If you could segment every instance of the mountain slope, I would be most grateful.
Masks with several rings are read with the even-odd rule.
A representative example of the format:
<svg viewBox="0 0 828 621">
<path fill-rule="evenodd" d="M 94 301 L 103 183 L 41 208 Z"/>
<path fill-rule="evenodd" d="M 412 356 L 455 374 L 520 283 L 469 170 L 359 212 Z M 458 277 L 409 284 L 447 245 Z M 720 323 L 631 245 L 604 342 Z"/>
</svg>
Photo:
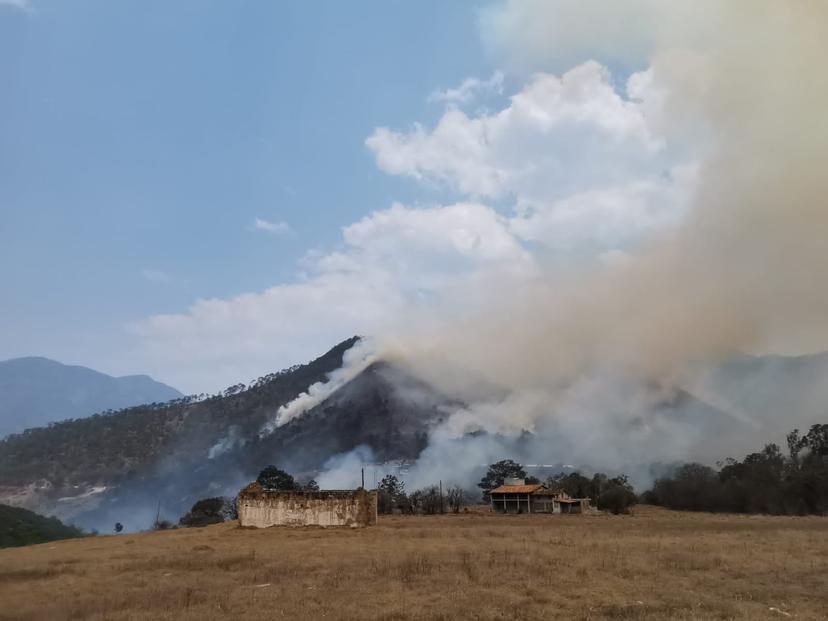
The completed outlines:
<svg viewBox="0 0 828 621">
<path fill-rule="evenodd" d="M 292 400 L 314 383 L 324 381 L 328 374 L 342 365 L 342 356 L 357 340 L 350 338 L 311 363 L 261 378 L 245 390 L 233 387 L 224 393 L 201 400 L 182 398 L 162 404 L 145 404 L 110 413 L 56 423 L 44 428 L 32 429 L 0 440 L 0 486 L 21 486 L 46 478 L 54 488 L 66 490 L 76 485 L 112 485 L 126 477 L 144 474 L 166 459 L 175 458 L 179 463 L 206 458 L 210 448 L 232 428 L 244 436 L 254 435 L 281 405 Z"/>
<path fill-rule="evenodd" d="M 65 525 L 57 519 L 43 516 L 28 510 L 16 507 L 0 504 L 0 548 L 12 547 L 29 545 L 64 539 L 82 537 L 85 533 L 74 527 Z"/>
<path fill-rule="evenodd" d="M 321 468 L 331 456 L 350 451 L 359 446 L 368 446 L 378 461 L 397 459 L 415 459 L 425 447 L 431 426 L 443 419 L 450 400 L 427 385 L 391 364 L 380 362 L 370 366 L 324 401 L 275 431 L 269 436 L 258 439 L 247 447 L 259 464 L 268 460 L 294 472 L 310 471 Z"/>
<path fill-rule="evenodd" d="M 377 361 L 312 408 L 267 435 L 261 431 L 283 406 L 342 367 L 344 356 L 359 340 L 354 336 L 312 362 L 261 378 L 250 387 L 238 386 L 204 400 L 179 399 L 163 404 L 143 405 L 108 414 L 54 424 L 0 440 L 0 500 L 68 518 L 82 527 L 109 530 L 117 520 L 131 529 L 146 528 L 160 509 L 163 518 L 177 520 L 198 498 L 234 494 L 267 464 L 274 464 L 304 479 L 317 474 L 331 458 L 366 446 L 377 461 L 417 458 L 426 446 L 431 429 L 460 405 L 392 364 Z M 604 406 L 617 409 L 620 416 L 603 416 L 601 433 L 587 434 L 575 445 L 563 422 L 552 416 L 545 427 L 514 437 L 487 436 L 486 443 L 496 453 L 533 463 L 559 459 L 584 465 L 608 450 L 602 439 L 618 434 L 646 437 L 650 443 L 673 447 L 677 437 L 689 446 L 705 446 L 713 460 L 727 455 L 738 438 L 754 441 L 751 423 L 700 393 L 678 390 L 637 410 L 637 400 L 618 399 Z M 779 383 L 763 374 L 761 382 L 781 392 L 789 382 L 801 393 L 809 383 L 821 383 L 822 367 L 818 360 L 793 374 L 779 373 Z M 727 372 L 728 387 L 759 383 L 749 365 L 737 367 L 744 373 Z M 647 452 L 616 456 L 638 466 L 653 458 Z M 445 447 L 450 456 L 466 440 L 466 436 Z"/>
<path fill-rule="evenodd" d="M 183 396 L 178 391 L 145 375 L 114 377 L 80 366 L 66 365 L 43 357 L 25 357 L 0 362 L 0 436 L 20 432 L 27 428 L 42 426 L 57 420 L 76 418 L 111 409 L 117 409 L 147 403 L 168 401 Z"/>
<path fill-rule="evenodd" d="M 254 412 L 239 412 L 237 417 L 225 420 L 222 436 L 210 435 L 210 442 L 194 442 L 184 433 L 181 442 L 151 468 L 121 479 L 116 486 L 102 494 L 93 508 L 72 518 L 74 522 L 92 528 L 105 529 L 118 520 L 133 529 L 137 520 L 144 528 L 151 522 L 159 505 L 165 518 L 177 519 L 197 500 L 207 496 L 234 495 L 266 465 L 276 464 L 303 479 L 315 476 L 330 458 L 362 446 L 369 448 L 376 459 L 415 459 L 425 446 L 430 425 L 442 418 L 445 399 L 395 367 L 384 363 L 377 363 L 367 368 L 321 403 L 287 424 L 264 436 L 258 435 L 266 419 L 258 419 Z M 268 413 L 272 416 L 283 403 L 274 402 Z M 255 424 L 244 423 L 245 419 L 256 420 Z M 224 446 L 220 452 L 214 450 L 217 445 Z"/>
<path fill-rule="evenodd" d="M 163 516 L 176 519 L 201 497 L 235 493 L 267 464 L 274 463 L 300 475 L 313 475 L 334 455 L 367 445 L 378 459 L 416 458 L 425 446 L 430 425 L 441 419 L 447 400 L 400 370 L 386 363 L 373 364 L 306 413 L 269 434 L 259 436 L 264 425 L 286 404 L 342 366 L 344 353 L 358 341 L 352 337 L 311 363 L 262 378 L 250 387 L 236 387 L 200 402 L 182 398 L 166 404 L 130 408 L 116 413 L 54 424 L 47 428 L 30 430 L 0 441 L 0 500 L 71 518 L 74 524 L 106 530 L 119 520 L 130 529 L 148 527 L 160 505 Z"/>
<path fill-rule="evenodd" d="M 266 464 L 278 457 L 267 451 L 267 442 L 258 443 L 258 432 L 276 413 L 279 407 L 293 400 L 313 384 L 325 381 L 329 374 L 342 366 L 344 353 L 359 340 L 355 337 L 343 342 L 312 362 L 261 378 L 248 387 L 234 386 L 223 393 L 203 400 L 184 398 L 161 404 L 141 405 L 116 412 L 56 423 L 44 428 L 32 429 L 0 440 L 0 501 L 23 506 L 63 517 L 87 516 L 75 522 L 89 527 L 108 527 L 97 519 L 113 509 L 121 519 L 125 513 L 133 516 L 137 510 L 154 514 L 159 501 L 176 517 L 203 494 L 215 495 L 221 490 L 234 488 L 261 468 L 260 457 Z M 214 456 L 214 447 L 223 441 L 229 449 Z M 248 451 L 246 443 L 262 446 L 260 451 Z"/>
</svg>

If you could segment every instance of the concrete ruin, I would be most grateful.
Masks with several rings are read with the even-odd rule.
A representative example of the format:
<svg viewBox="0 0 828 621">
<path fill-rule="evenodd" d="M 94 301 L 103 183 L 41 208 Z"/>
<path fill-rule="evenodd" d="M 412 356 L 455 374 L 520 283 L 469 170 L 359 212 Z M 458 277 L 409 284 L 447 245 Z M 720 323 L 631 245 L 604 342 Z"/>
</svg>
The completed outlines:
<svg viewBox="0 0 828 621">
<path fill-rule="evenodd" d="M 329 490 L 309 492 L 301 491 L 282 491 L 265 489 L 256 481 L 246 486 L 238 495 L 238 511 L 240 526 L 245 527 L 265 528 L 273 526 L 281 526 L 362 527 L 377 524 L 377 492 L 363 489 L 351 490 Z"/>
</svg>

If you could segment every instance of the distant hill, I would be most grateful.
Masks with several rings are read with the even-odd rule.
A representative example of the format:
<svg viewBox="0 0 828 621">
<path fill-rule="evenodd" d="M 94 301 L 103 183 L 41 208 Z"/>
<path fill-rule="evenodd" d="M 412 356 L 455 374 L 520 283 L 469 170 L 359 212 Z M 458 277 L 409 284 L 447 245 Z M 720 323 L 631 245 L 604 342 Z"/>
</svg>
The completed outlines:
<svg viewBox="0 0 828 621">
<path fill-rule="evenodd" d="M 81 537 L 85 534 L 79 529 L 64 524 L 56 518 L 46 517 L 22 508 L 0 504 L 0 548 L 30 545 L 57 540 Z"/>
<path fill-rule="evenodd" d="M 0 437 L 32 427 L 39 427 L 55 421 L 86 416 L 110 409 L 120 409 L 145 403 L 162 402 L 181 397 L 180 392 L 145 375 L 114 377 L 80 366 L 67 365 L 42 357 L 23 357 L 0 362 Z"/>
</svg>

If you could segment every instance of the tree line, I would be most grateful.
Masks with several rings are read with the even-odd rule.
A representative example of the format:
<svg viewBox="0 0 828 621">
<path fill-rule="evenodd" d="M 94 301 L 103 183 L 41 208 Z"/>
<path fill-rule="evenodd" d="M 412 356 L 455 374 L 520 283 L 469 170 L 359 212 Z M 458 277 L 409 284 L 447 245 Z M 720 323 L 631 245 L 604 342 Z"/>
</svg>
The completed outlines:
<svg viewBox="0 0 828 621">
<path fill-rule="evenodd" d="M 378 512 L 382 514 L 399 513 L 415 514 L 420 513 L 430 515 L 449 512 L 458 513 L 466 506 L 468 494 L 463 487 L 455 484 L 449 485 L 444 489 L 441 485 L 430 485 L 406 494 L 404 482 L 395 475 L 389 474 L 382 479 L 377 487 L 378 497 Z"/>
<path fill-rule="evenodd" d="M 477 485 L 482 491 L 482 500 L 489 503 L 489 491 L 503 484 L 506 478 L 515 478 L 524 479 L 527 484 L 535 484 L 542 483 L 551 490 L 564 492 L 573 498 L 588 498 L 593 506 L 617 514 L 626 512 L 637 502 L 637 497 L 626 475 L 622 474 L 612 477 L 603 473 L 596 473 L 590 478 L 577 471 L 567 473 L 561 472 L 550 476 L 543 481 L 536 477 L 528 475 L 522 465 L 510 459 L 506 459 L 490 465 L 485 475 Z"/>
<path fill-rule="evenodd" d="M 529 475 L 521 464 L 511 459 L 505 459 L 490 465 L 477 486 L 482 490 L 482 502 L 489 503 L 489 492 L 503 484 L 506 478 L 521 478 L 528 484 L 543 484 L 550 489 L 564 492 L 574 498 L 589 498 L 593 505 L 616 514 L 626 512 L 637 502 L 637 497 L 625 474 L 613 477 L 599 472 L 588 478 L 579 472 L 561 473 L 550 476 L 544 481 Z M 441 487 L 433 485 L 406 494 L 404 482 L 394 475 L 386 475 L 378 486 L 378 509 L 380 513 L 418 513 L 431 514 L 448 511 L 457 513 L 470 502 L 472 495 L 460 485 L 450 485 L 441 493 Z"/>
<path fill-rule="evenodd" d="M 802 436 L 797 428 L 787 435 L 787 455 L 775 444 L 768 444 L 758 452 L 748 454 L 742 461 L 729 458 L 719 463 L 717 469 L 698 463 L 690 463 L 679 466 L 669 475 L 656 480 L 651 490 L 642 495 L 643 501 L 675 509 L 701 511 L 800 515 L 812 514 L 823 515 L 828 513 L 828 424 L 815 424 Z"/>
</svg>

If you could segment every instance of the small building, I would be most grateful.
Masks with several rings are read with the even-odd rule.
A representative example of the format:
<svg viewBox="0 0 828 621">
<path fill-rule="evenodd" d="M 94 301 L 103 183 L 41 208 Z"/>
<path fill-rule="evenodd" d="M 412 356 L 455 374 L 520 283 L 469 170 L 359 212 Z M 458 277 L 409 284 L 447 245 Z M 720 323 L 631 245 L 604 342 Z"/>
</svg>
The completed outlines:
<svg viewBox="0 0 828 621">
<path fill-rule="evenodd" d="M 589 508 L 589 499 L 583 498 L 572 498 L 566 492 L 551 489 L 542 484 L 526 484 L 524 479 L 517 479 L 507 478 L 502 485 L 490 492 L 491 511 L 503 513 L 555 513 L 574 514 L 585 513 Z"/>
<path fill-rule="evenodd" d="M 273 526 L 319 526 L 326 527 L 335 526 L 362 527 L 377 524 L 377 493 L 360 488 L 355 490 L 291 491 L 266 490 L 259 483 L 253 482 L 240 491 L 238 498 L 238 513 L 240 525 L 244 527 L 266 528 Z"/>
</svg>

